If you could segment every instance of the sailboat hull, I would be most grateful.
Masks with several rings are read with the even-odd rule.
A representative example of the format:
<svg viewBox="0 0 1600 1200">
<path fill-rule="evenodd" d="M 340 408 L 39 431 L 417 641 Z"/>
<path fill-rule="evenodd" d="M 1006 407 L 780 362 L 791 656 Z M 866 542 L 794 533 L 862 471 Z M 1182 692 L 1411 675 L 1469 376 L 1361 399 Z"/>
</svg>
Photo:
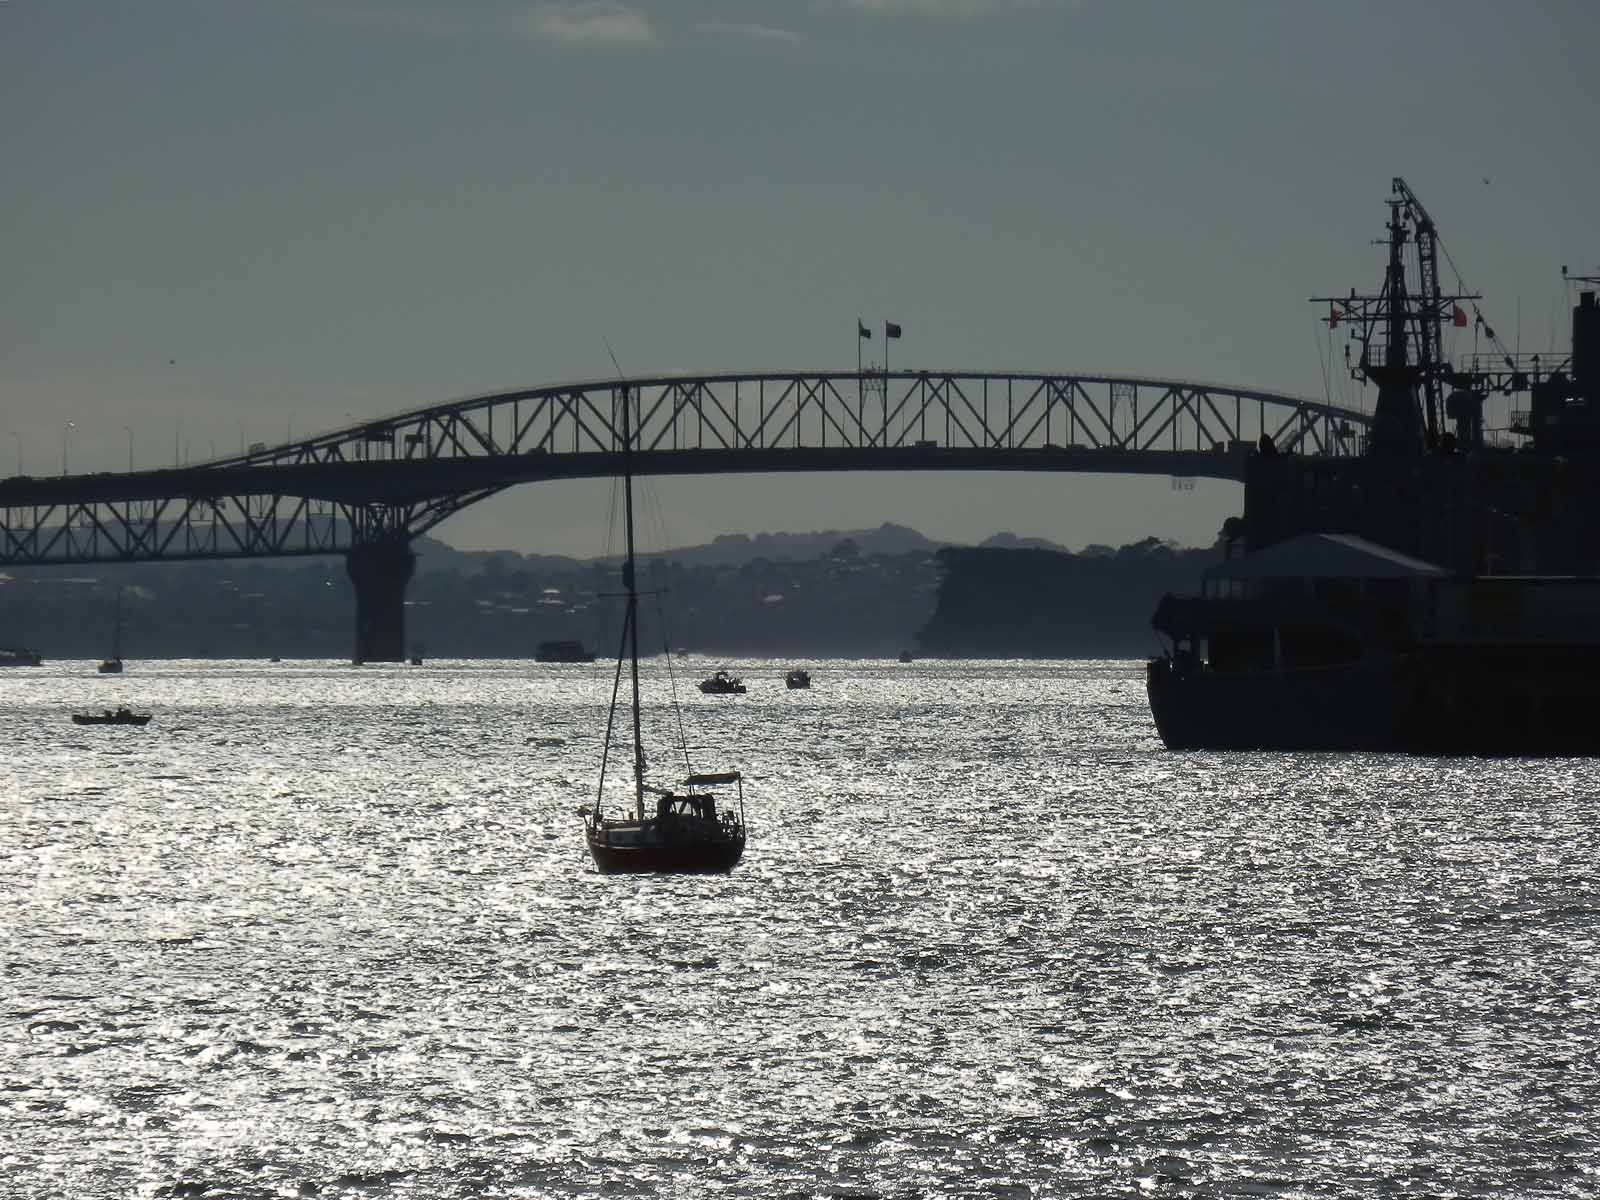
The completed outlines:
<svg viewBox="0 0 1600 1200">
<path fill-rule="evenodd" d="M 660 840 L 630 836 L 631 831 L 617 831 L 616 835 L 605 829 L 590 826 L 587 838 L 589 850 L 598 872 L 603 874 L 655 873 L 711 874 L 728 872 L 739 862 L 745 846 L 744 837 L 683 840 Z"/>
</svg>

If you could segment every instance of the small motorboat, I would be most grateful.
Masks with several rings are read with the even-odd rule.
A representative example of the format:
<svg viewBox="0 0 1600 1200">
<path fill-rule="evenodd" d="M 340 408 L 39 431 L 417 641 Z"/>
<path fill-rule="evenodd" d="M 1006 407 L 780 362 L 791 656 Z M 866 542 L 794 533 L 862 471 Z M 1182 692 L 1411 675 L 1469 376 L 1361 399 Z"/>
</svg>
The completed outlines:
<svg viewBox="0 0 1600 1200">
<path fill-rule="evenodd" d="M 786 687 L 790 689 L 808 689 L 811 683 L 809 672 L 803 669 L 797 668 L 787 672 L 785 676 Z"/>
<path fill-rule="evenodd" d="M 747 690 L 741 679 L 724 670 L 718 670 L 712 676 L 698 683 L 699 690 L 704 694 L 713 695 L 744 695 Z"/>
<path fill-rule="evenodd" d="M 125 706 L 120 706 L 114 710 L 105 710 L 99 713 L 74 713 L 71 718 L 73 723 L 79 725 L 122 725 L 143 726 L 151 720 L 151 713 L 137 713 Z"/>
<path fill-rule="evenodd" d="M 113 653 L 106 659 L 100 662 L 96 671 L 101 674 L 123 674 L 124 666 L 120 651 L 122 620 L 122 589 L 118 588 L 116 599 L 113 641 Z"/>
<path fill-rule="evenodd" d="M 908 650 L 903 650 L 898 657 L 898 661 L 903 664 L 907 664 L 913 662 L 913 654 Z"/>
</svg>

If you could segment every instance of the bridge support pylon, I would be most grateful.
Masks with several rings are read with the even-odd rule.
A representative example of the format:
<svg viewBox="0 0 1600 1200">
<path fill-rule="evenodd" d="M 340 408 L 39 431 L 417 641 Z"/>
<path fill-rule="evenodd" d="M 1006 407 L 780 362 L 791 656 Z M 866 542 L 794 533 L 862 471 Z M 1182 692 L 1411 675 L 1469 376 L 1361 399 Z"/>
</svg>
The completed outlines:
<svg viewBox="0 0 1600 1200">
<path fill-rule="evenodd" d="M 356 593 L 356 616 L 354 662 L 405 662 L 405 591 L 415 567 L 416 557 L 407 544 L 399 543 L 361 546 L 346 553 L 346 568 Z"/>
</svg>

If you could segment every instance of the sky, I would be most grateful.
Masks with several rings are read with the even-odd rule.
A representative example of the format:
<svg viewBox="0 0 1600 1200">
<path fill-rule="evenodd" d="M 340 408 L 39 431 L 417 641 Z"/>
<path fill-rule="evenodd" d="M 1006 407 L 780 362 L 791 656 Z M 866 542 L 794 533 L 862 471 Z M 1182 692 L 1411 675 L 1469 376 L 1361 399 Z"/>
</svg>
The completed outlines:
<svg viewBox="0 0 1600 1200">
<path fill-rule="evenodd" d="M 1599 169 L 1588 142 L 1600 110 L 1600 4 L 1457 1 L 1449 5 L 1261 0 L 590 0 L 568 3 L 377 0 L 0 0 L 0 476 L 166 466 L 483 392 L 610 374 L 607 340 L 629 374 L 854 367 L 856 318 L 903 325 L 892 367 L 1136 373 L 1258 387 L 1370 406 L 1372 396 L 1322 369 L 1329 345 L 1309 296 L 1377 288 L 1389 179 L 1402 175 L 1436 220 L 1447 252 L 1505 341 L 1565 348 L 1568 299 L 1559 270 L 1600 274 Z M 675 544 L 731 533 L 862 528 L 890 520 L 954 542 L 1006 531 L 1076 546 L 1160 537 L 1202 545 L 1243 505 L 1239 485 L 1115 475 L 866 474 L 666 478 L 654 484 Z M 604 551 L 607 488 L 599 482 L 525 485 L 455 516 L 433 533 L 462 548 L 590 555 Z"/>
</svg>

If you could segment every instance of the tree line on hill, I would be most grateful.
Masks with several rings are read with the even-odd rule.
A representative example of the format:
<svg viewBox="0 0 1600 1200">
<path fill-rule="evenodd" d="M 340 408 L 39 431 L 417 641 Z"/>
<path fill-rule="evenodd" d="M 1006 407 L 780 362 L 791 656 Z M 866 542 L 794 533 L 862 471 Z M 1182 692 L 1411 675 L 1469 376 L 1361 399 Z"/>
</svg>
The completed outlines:
<svg viewBox="0 0 1600 1200">
<path fill-rule="evenodd" d="M 651 653 L 682 648 L 710 654 L 789 657 L 892 656 L 903 650 L 943 657 L 1045 657 L 1144 654 L 1154 646 L 1147 619 L 1163 592 L 1193 590 L 1215 550 L 1182 550 L 1153 539 L 1122 548 L 1094 547 L 1076 554 L 1028 545 L 1003 534 L 984 547 L 942 547 L 909 530 L 887 526 L 857 533 L 731 539 L 650 557 L 641 564 L 641 648 Z M 98 658 L 110 655 L 119 606 L 125 658 L 214 657 L 349 658 L 354 642 L 354 597 L 340 558 L 153 563 L 69 568 L 14 568 L 0 575 L 0 643 L 25 645 L 51 659 Z M 621 618 L 620 583 L 616 562 L 453 550 L 425 539 L 407 595 L 407 637 L 427 657 L 531 657 L 542 640 L 578 640 L 604 658 L 615 653 Z"/>
</svg>

